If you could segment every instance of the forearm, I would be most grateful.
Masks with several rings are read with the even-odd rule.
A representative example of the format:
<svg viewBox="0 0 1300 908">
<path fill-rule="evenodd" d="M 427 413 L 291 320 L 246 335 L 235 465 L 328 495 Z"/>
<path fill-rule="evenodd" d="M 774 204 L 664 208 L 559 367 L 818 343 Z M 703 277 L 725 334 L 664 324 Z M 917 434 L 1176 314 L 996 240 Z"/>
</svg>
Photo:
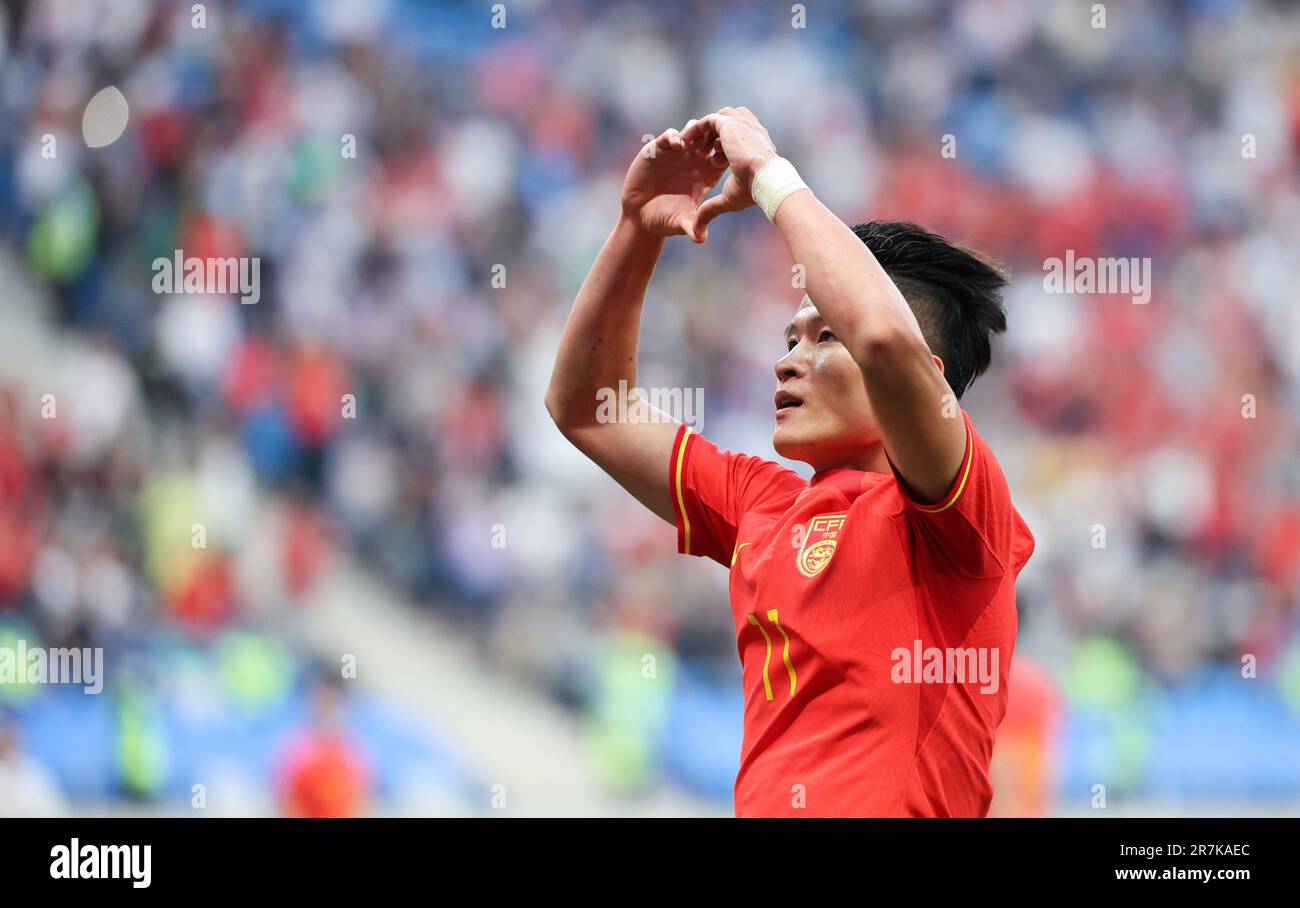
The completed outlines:
<svg viewBox="0 0 1300 908">
<path fill-rule="evenodd" d="M 807 291 L 827 327 L 843 343 L 863 374 L 865 389 L 887 453 L 914 493 L 926 501 L 937 501 L 948 490 L 966 449 L 965 425 L 950 405 L 954 397 L 936 362 L 907 301 L 865 243 L 806 190 L 788 195 L 777 210 L 775 223 L 796 262 L 805 266 Z"/>
<path fill-rule="evenodd" d="M 620 381 L 626 381 L 628 389 L 635 386 L 637 349 L 644 296 L 664 244 L 664 238 L 651 235 L 626 218 L 621 218 L 602 247 L 574 301 L 562 335 L 546 399 L 548 409 L 560 428 L 581 427 L 595 422 L 598 390 L 618 387 Z"/>
<path fill-rule="evenodd" d="M 790 194 L 779 206 L 774 222 L 796 263 L 804 267 L 807 292 L 831 331 L 841 340 L 864 372 L 872 366 L 873 354 L 884 348 L 907 348 L 909 352 L 929 354 L 916 319 L 901 293 L 864 243 L 808 190 Z"/>
</svg>

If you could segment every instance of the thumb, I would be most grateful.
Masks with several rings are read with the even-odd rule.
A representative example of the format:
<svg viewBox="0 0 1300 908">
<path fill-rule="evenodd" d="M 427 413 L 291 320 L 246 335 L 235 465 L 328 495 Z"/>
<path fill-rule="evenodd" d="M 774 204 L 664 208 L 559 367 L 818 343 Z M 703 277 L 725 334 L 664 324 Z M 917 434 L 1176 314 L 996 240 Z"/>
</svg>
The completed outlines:
<svg viewBox="0 0 1300 908">
<path fill-rule="evenodd" d="M 719 215 L 725 212 L 743 209 L 753 203 L 741 197 L 737 187 L 733 187 L 734 176 L 729 181 L 722 192 L 703 201 L 696 210 L 696 223 L 706 227 L 710 222 Z"/>
<path fill-rule="evenodd" d="M 723 193 L 704 200 L 696 210 L 695 217 L 696 224 L 706 227 L 715 218 L 729 209 Z"/>
<path fill-rule="evenodd" d="M 681 221 L 681 226 L 685 235 L 697 244 L 703 244 L 707 239 L 708 233 L 707 220 L 702 220 L 700 214 L 702 206 L 683 217 Z"/>
</svg>

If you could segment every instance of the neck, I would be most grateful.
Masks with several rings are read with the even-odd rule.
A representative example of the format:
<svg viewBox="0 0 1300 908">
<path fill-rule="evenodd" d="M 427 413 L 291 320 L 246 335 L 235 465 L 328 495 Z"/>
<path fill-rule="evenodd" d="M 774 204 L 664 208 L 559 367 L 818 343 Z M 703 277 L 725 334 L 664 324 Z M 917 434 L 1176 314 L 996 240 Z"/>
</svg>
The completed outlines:
<svg viewBox="0 0 1300 908">
<path fill-rule="evenodd" d="M 856 448 L 842 452 L 827 458 L 818 465 L 814 466 L 815 472 L 820 473 L 836 469 L 846 469 L 889 474 L 891 470 L 882 443 L 877 442 L 865 448 Z"/>
</svg>

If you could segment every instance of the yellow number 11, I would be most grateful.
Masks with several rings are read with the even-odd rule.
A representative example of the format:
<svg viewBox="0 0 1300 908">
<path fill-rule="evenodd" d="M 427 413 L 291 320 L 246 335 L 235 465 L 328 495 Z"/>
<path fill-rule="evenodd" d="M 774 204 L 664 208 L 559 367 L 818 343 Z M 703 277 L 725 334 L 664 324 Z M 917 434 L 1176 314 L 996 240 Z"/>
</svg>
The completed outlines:
<svg viewBox="0 0 1300 908">
<path fill-rule="evenodd" d="M 789 677 L 790 687 L 790 696 L 794 695 L 797 681 L 795 671 L 790 656 L 790 640 L 784 629 L 779 625 L 777 609 L 769 609 L 766 614 L 767 618 L 781 634 L 784 644 L 782 657 Z M 772 652 L 772 638 L 754 614 L 747 615 L 749 623 L 757 627 L 762 634 L 766 643 L 766 654 L 762 671 L 762 675 L 766 699 L 770 701 L 774 699 L 769 673 L 769 668 Z"/>
</svg>

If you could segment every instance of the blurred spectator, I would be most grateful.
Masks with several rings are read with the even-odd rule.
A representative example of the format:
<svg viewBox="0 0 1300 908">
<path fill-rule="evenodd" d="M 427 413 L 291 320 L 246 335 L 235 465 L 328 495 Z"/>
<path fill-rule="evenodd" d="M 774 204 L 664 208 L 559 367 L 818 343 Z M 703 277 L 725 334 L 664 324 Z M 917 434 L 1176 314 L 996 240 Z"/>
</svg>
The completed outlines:
<svg viewBox="0 0 1300 908">
<path fill-rule="evenodd" d="M 1008 817 L 1041 817 L 1050 815 L 1056 784 L 1057 751 L 1062 714 L 1062 699 L 1049 673 L 1026 656 L 1021 655 L 1014 659 L 1008 683 L 1008 698 L 1005 716 L 998 727 L 990 773 L 994 794 L 989 816 Z"/>
<path fill-rule="evenodd" d="M 310 724 L 299 732 L 286 746 L 277 762 L 276 777 L 282 813 L 287 817 L 329 818 L 359 817 L 366 814 L 373 794 L 370 770 L 360 751 L 349 737 L 347 721 L 346 682 L 322 669 L 312 688 Z"/>
</svg>

